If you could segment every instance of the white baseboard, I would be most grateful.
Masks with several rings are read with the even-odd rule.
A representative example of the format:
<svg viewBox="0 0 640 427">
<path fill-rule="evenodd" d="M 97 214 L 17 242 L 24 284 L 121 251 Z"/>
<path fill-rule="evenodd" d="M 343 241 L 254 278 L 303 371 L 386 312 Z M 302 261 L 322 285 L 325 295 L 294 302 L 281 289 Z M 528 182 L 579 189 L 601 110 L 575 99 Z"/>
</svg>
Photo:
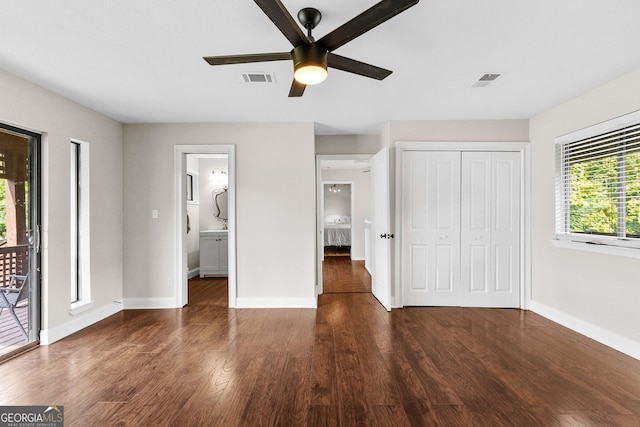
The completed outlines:
<svg viewBox="0 0 640 427">
<path fill-rule="evenodd" d="M 115 302 L 94 310 L 75 315 L 73 319 L 58 326 L 40 331 L 40 345 L 48 345 L 79 331 L 110 316 L 119 312 L 123 309 L 122 304 Z"/>
<path fill-rule="evenodd" d="M 188 279 L 191 279 L 195 277 L 199 276 L 199 267 L 194 269 L 193 269 L 188 272 Z"/>
<path fill-rule="evenodd" d="M 556 309 L 535 301 L 531 301 L 530 307 L 531 311 L 562 325 L 574 331 L 586 336 L 636 359 L 640 360 L 640 343 L 629 339 L 593 324 L 567 314 Z"/>
<path fill-rule="evenodd" d="M 312 297 L 313 298 L 243 298 L 239 297 L 236 301 L 236 308 L 313 308 L 317 308 L 317 303 L 316 298 Z"/>
<path fill-rule="evenodd" d="M 124 298 L 124 309 L 161 309 L 176 308 L 176 302 L 174 298 Z"/>
</svg>

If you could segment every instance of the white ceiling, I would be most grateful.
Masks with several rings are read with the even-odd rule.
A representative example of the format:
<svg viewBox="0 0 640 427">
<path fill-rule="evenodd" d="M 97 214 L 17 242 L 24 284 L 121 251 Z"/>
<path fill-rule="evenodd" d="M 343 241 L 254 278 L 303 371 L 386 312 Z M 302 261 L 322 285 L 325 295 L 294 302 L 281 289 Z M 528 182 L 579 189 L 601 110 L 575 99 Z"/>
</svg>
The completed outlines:
<svg viewBox="0 0 640 427">
<path fill-rule="evenodd" d="M 139 122 L 314 121 L 317 134 L 379 133 L 383 123 L 390 120 L 484 119 L 518 119 L 530 117 L 640 67 L 640 0 L 425 0 L 335 51 L 339 54 L 395 71 L 383 82 L 331 69 L 328 79 L 318 86 L 308 86 L 303 98 L 287 98 L 293 72 L 290 61 L 210 67 L 202 56 L 290 51 L 291 45 L 253 1 L 247 0 L 82 0 L 0 0 L 0 68 L 40 85 L 124 123 Z M 375 4 L 377 0 L 282 0 L 293 16 L 303 7 L 317 7 L 324 17 L 313 35 L 318 38 Z M 239 74 L 250 71 L 275 72 L 277 84 L 244 83 Z M 502 73 L 501 77 L 486 88 L 471 88 L 484 73 Z"/>
<path fill-rule="evenodd" d="M 335 170 L 364 170 L 368 171 L 371 166 L 370 160 L 360 159 L 325 159 L 320 161 L 320 165 L 321 169 L 326 170 L 332 169 Z"/>
</svg>

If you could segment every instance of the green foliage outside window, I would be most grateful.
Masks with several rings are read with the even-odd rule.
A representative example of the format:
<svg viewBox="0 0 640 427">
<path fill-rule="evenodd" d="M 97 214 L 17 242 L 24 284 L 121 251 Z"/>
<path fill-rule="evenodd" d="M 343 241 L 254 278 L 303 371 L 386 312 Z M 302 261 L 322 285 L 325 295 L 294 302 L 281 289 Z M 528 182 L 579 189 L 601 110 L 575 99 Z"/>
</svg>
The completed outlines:
<svg viewBox="0 0 640 427">
<path fill-rule="evenodd" d="M 618 196 L 619 192 L 618 173 L 618 161 L 616 155 L 604 158 L 572 163 L 570 165 L 570 231 L 576 233 L 589 233 L 611 235 L 618 235 Z M 620 197 L 624 197 L 626 213 L 626 236 L 640 236 L 640 151 L 626 155 L 626 182 L 624 193 L 620 192 Z"/>
<path fill-rule="evenodd" d="M 626 193 L 626 235 L 631 236 L 640 237 L 640 151 L 635 152 L 627 155 L 627 163 L 626 168 L 627 172 Z"/>
</svg>

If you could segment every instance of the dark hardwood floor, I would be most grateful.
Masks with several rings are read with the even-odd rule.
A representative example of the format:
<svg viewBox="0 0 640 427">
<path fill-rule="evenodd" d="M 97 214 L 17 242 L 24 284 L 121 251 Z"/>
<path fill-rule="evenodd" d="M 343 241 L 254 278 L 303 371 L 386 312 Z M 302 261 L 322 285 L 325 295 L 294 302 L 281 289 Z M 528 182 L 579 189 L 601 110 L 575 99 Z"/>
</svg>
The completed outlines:
<svg viewBox="0 0 640 427">
<path fill-rule="evenodd" d="M 322 264 L 323 272 L 323 293 L 332 293 L 371 292 L 371 277 L 364 265 L 364 261 L 352 261 L 349 257 L 335 256 L 325 257 Z"/>
<path fill-rule="evenodd" d="M 126 310 L 61 341 L 34 350 L 0 365 L 0 405 L 65 405 L 66 426 L 365 426 L 640 426 L 640 361 L 634 360 L 534 314 L 517 310 L 453 308 L 404 308 L 387 313 L 369 293 L 321 294 L 318 309 L 226 309 L 226 281 L 222 279 L 197 279 L 190 282 L 190 304 L 182 310 Z"/>
<path fill-rule="evenodd" d="M 325 246 L 324 249 L 324 256 L 327 257 L 337 256 L 344 257 L 350 257 L 351 251 L 351 247 L 349 246 Z"/>
</svg>

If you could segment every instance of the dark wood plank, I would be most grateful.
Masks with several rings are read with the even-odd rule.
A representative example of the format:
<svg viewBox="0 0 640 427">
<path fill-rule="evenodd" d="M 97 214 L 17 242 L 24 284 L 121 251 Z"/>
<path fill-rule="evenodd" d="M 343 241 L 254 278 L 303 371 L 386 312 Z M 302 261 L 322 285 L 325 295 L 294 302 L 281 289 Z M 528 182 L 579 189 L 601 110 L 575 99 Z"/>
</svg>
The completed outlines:
<svg viewBox="0 0 640 427">
<path fill-rule="evenodd" d="M 371 293 L 371 277 L 364 265 L 364 261 L 353 261 L 348 257 L 332 256 L 334 257 L 325 257 L 322 264 L 323 272 L 323 293 Z"/>
<path fill-rule="evenodd" d="M 339 423 L 338 408 L 335 406 L 327 406 L 311 405 L 308 411 L 306 426 L 311 427 L 335 427 L 340 425 Z"/>
</svg>

